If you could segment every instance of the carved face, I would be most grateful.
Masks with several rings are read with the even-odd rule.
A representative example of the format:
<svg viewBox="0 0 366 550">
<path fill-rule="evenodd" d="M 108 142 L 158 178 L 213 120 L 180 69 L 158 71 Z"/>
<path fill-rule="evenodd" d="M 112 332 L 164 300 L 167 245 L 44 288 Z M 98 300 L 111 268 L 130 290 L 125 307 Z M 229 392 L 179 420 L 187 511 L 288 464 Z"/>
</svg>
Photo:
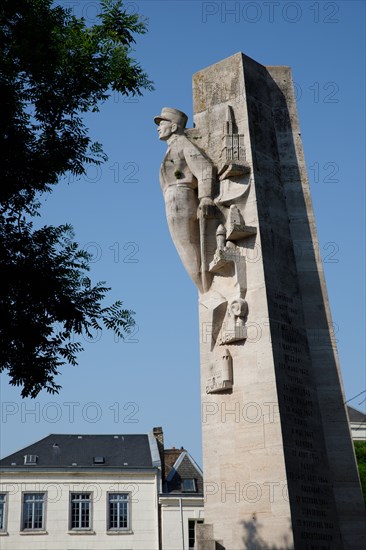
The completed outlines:
<svg viewBox="0 0 366 550">
<path fill-rule="evenodd" d="M 174 124 L 170 121 L 165 120 L 161 120 L 158 127 L 157 132 L 158 130 L 159 139 L 162 140 L 166 141 L 174 132 L 176 128 L 176 124 Z"/>
</svg>

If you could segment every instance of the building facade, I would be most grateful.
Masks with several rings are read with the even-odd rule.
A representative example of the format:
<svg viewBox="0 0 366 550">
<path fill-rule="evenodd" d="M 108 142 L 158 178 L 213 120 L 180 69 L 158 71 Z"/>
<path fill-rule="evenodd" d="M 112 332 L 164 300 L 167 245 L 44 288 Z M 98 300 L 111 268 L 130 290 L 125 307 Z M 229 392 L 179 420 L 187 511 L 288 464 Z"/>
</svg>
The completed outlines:
<svg viewBox="0 0 366 550">
<path fill-rule="evenodd" d="M 347 406 L 347 410 L 350 427 L 353 441 L 366 441 L 366 414 L 351 406 Z"/>
<path fill-rule="evenodd" d="M 163 480 L 163 489 L 159 497 L 162 540 L 162 548 L 168 550 L 194 550 L 197 524 L 203 523 L 203 474 L 201 469 L 185 449 L 176 449 L 165 449 L 162 467 L 164 471 Z"/>
<path fill-rule="evenodd" d="M 0 549 L 5 550 L 122 550 L 186 549 L 193 548 L 196 522 L 203 518 L 202 472 L 185 450 L 164 450 L 162 429 L 158 428 L 152 434 L 126 435 L 68 435 L 53 434 L 1 460 L 0 465 L 1 478 L 0 489 Z M 168 457 L 167 464 L 168 476 L 165 475 L 165 451 Z M 175 452 L 177 458 L 172 465 L 169 460 Z"/>
</svg>

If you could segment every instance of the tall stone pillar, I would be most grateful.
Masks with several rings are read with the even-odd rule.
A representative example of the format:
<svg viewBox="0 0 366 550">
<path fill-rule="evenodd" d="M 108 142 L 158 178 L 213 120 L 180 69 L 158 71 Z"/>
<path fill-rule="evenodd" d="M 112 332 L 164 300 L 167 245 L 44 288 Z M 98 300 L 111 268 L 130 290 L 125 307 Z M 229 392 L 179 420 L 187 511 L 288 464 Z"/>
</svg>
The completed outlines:
<svg viewBox="0 0 366 550">
<path fill-rule="evenodd" d="M 211 548 L 214 541 L 227 550 L 254 549 L 338 550 L 363 548 L 366 539 L 364 507 L 346 413 L 336 348 L 332 335 L 331 319 L 310 197 L 290 69 L 286 67 L 265 67 L 240 53 L 195 74 L 193 78 L 195 129 L 185 130 L 184 113 L 166 108 L 158 118 L 160 138 L 168 140 L 169 148 L 162 165 L 161 180 L 166 203 L 169 228 L 185 267 L 199 290 L 203 449 L 205 488 L 205 522 L 198 547 Z"/>
</svg>

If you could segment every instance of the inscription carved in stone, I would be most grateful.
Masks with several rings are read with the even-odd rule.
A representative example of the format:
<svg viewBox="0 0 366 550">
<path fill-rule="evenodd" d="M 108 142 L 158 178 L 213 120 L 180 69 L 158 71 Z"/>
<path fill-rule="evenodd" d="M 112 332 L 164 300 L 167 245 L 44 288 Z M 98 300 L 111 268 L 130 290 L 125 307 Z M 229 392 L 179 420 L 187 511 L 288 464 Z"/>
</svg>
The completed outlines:
<svg viewBox="0 0 366 550">
<path fill-rule="evenodd" d="M 300 550 L 362 550 L 366 538 L 364 509 L 347 421 L 336 351 L 330 330 L 331 318 L 321 263 L 316 249 L 317 241 L 290 68 L 284 66 L 266 67 L 240 53 L 196 73 L 193 78 L 194 110 L 194 128 L 186 129 L 187 115 L 175 109 L 164 108 L 156 120 L 160 140 L 167 141 L 168 149 L 161 165 L 160 178 L 171 236 L 185 268 L 199 290 L 200 358 L 202 400 L 203 462 L 208 487 L 205 496 L 205 526 L 197 525 L 196 550 L 207 548 L 284 548 Z"/>
</svg>

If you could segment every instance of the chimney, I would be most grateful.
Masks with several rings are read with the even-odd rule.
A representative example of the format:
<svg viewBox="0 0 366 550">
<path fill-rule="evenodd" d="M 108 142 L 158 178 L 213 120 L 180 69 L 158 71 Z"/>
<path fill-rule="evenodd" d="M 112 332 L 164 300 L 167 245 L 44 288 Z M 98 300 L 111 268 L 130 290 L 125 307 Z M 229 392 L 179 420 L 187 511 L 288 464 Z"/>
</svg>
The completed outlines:
<svg viewBox="0 0 366 550">
<path fill-rule="evenodd" d="M 164 438 L 163 431 L 162 427 L 154 427 L 153 430 L 153 434 L 154 436 L 160 444 L 164 446 Z"/>
<path fill-rule="evenodd" d="M 158 449 L 160 457 L 161 463 L 161 468 L 162 480 L 164 483 L 165 479 L 165 470 L 164 449 L 164 439 L 163 428 L 161 427 L 154 427 L 153 430 L 153 434 L 157 442 Z"/>
</svg>

